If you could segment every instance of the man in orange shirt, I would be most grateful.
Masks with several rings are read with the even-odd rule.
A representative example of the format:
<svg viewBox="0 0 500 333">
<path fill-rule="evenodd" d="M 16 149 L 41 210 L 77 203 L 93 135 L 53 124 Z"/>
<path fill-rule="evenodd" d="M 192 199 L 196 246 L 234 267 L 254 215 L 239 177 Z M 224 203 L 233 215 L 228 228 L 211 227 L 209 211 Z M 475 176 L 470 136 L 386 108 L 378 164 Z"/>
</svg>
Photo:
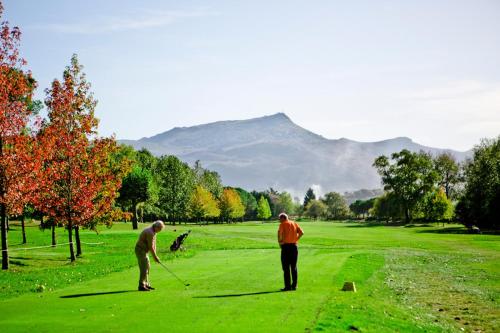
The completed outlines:
<svg viewBox="0 0 500 333">
<path fill-rule="evenodd" d="M 303 231 L 297 223 L 288 219 L 288 215 L 282 212 L 279 216 L 280 224 L 278 231 L 278 239 L 281 249 L 281 258 L 282 268 L 284 272 L 284 279 L 285 287 L 280 291 L 285 291 L 296 290 L 298 275 L 297 268 L 298 250 L 297 243 L 303 234 Z"/>
</svg>

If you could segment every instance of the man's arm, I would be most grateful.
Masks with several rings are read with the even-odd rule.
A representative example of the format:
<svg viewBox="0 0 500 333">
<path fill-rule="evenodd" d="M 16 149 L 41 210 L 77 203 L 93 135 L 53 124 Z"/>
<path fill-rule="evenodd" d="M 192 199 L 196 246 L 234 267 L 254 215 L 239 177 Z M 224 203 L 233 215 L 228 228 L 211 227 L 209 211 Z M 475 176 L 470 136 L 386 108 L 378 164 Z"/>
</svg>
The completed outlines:
<svg viewBox="0 0 500 333">
<path fill-rule="evenodd" d="M 147 236 L 149 250 L 152 254 L 154 259 L 157 263 L 160 263 L 159 257 L 157 256 L 156 251 L 156 240 L 154 236 L 148 235 L 148 238 Z"/>
<path fill-rule="evenodd" d="M 281 228 L 279 228 L 278 231 L 278 242 L 281 246 L 283 243 L 283 234 Z"/>
<path fill-rule="evenodd" d="M 303 231 L 297 223 L 297 238 L 298 236 L 297 240 L 299 240 L 302 236 L 304 233 Z"/>
</svg>

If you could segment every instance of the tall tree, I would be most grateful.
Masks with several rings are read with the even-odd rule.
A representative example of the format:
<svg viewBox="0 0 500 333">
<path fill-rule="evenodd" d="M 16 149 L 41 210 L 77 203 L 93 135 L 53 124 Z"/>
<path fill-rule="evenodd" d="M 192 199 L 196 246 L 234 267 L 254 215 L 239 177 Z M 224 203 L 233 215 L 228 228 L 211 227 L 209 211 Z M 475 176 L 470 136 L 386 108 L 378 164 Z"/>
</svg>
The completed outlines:
<svg viewBox="0 0 500 333">
<path fill-rule="evenodd" d="M 193 171 L 187 164 L 182 162 L 176 156 L 163 156 L 159 158 L 157 168 L 157 175 L 159 183 L 159 195 L 158 206 L 167 214 L 167 218 L 174 223 L 187 215 L 187 210 L 190 199 L 195 186 L 195 181 Z"/>
<path fill-rule="evenodd" d="M 381 156 L 376 159 L 373 165 L 381 176 L 385 191 L 393 191 L 397 199 L 402 206 L 405 216 L 405 222 L 407 223 L 411 221 L 413 213 L 419 202 L 424 198 L 425 194 L 433 188 L 437 179 L 437 174 L 433 167 L 432 160 L 430 156 L 424 153 L 414 153 L 405 149 L 400 152 L 391 154 L 392 163 L 386 156 Z"/>
<path fill-rule="evenodd" d="M 305 212 L 306 216 L 316 219 L 325 217 L 327 213 L 327 207 L 325 203 L 323 201 L 319 200 L 311 199 L 313 200 L 310 200 L 305 208 Z"/>
<path fill-rule="evenodd" d="M 201 219 L 208 218 L 214 218 L 219 216 L 221 211 L 218 206 L 218 204 L 211 192 L 204 188 L 200 185 L 198 185 L 193 192 L 189 204 L 189 216 L 195 219 L 199 222 Z"/>
<path fill-rule="evenodd" d="M 278 199 L 275 208 L 276 212 L 275 215 L 279 215 L 280 213 L 285 212 L 288 214 L 292 214 L 294 211 L 294 204 L 291 196 L 288 192 L 284 191 L 278 195 Z"/>
<path fill-rule="evenodd" d="M 234 189 L 230 188 L 225 188 L 221 197 L 219 201 L 220 215 L 223 221 L 230 221 L 234 219 L 242 218 L 245 213 L 245 208 L 241 201 L 239 194 Z"/>
<path fill-rule="evenodd" d="M 245 218 L 248 219 L 255 219 L 256 217 L 257 201 L 255 197 L 250 193 L 241 188 L 235 188 L 235 189 L 238 193 L 244 206 L 245 206 Z"/>
<path fill-rule="evenodd" d="M 438 189 L 430 192 L 425 196 L 423 204 L 423 211 L 425 219 L 431 221 L 435 221 L 448 220 L 452 218 L 453 212 L 453 206 L 451 202 L 447 197 L 444 189 L 442 187 Z"/>
<path fill-rule="evenodd" d="M 208 170 L 203 168 L 200 161 L 198 159 L 195 163 L 193 170 L 194 171 L 195 179 L 196 184 L 201 186 L 210 191 L 215 198 L 219 199 L 223 192 L 223 186 L 221 181 L 220 176 L 217 172 Z"/>
<path fill-rule="evenodd" d="M 0 27 L 0 215 L 1 219 L 0 223 L 2 250 L 2 269 L 8 269 L 9 263 L 8 255 L 7 222 L 8 214 L 17 214 L 21 213 L 24 203 L 22 196 L 28 186 L 34 186 L 28 180 L 34 166 L 29 152 L 30 142 L 30 137 L 25 131 L 32 111 L 29 106 L 36 84 L 29 71 L 24 71 L 25 61 L 19 56 L 19 50 L 21 31 L 16 27 L 10 28 L 7 22 L 1 22 Z M 0 1 L 0 22 L 3 14 L 3 6 Z"/>
<path fill-rule="evenodd" d="M 327 219 L 333 219 L 331 220 L 339 219 L 343 219 L 349 216 L 349 208 L 343 196 L 336 192 L 328 192 L 325 196 L 321 201 L 326 205 L 326 215 Z"/>
<path fill-rule="evenodd" d="M 460 221 L 464 224 L 468 226 L 476 225 L 483 228 L 500 229 L 500 135 L 496 139 L 482 140 L 480 144 L 474 147 L 474 158 L 465 165 L 465 190 L 456 207 L 456 211 Z"/>
<path fill-rule="evenodd" d="M 80 253 L 78 228 L 108 215 L 118 192 L 122 177 L 128 167 L 125 163 L 115 164 L 111 155 L 118 149 L 114 138 L 101 138 L 97 136 L 98 120 L 93 116 L 97 102 L 94 98 L 76 55 L 72 55 L 71 64 L 64 71 L 62 81 L 55 79 L 50 89 L 45 90 L 47 95 L 45 102 L 48 109 L 48 122 L 43 124 L 39 137 L 40 143 L 45 149 L 43 176 L 40 180 L 40 190 L 35 206 L 58 223 L 67 224 L 70 256 L 72 262 L 76 259 L 74 251 L 73 228 L 76 233 L 77 249 Z"/>
<path fill-rule="evenodd" d="M 404 214 L 402 206 L 399 202 L 394 192 L 386 192 L 381 196 L 376 198 L 374 202 L 373 207 L 371 210 L 371 215 L 380 220 L 385 220 L 387 223 L 390 220 L 397 220 L 404 216 Z"/>
<path fill-rule="evenodd" d="M 264 220 L 266 220 L 270 218 L 272 214 L 271 211 L 268 201 L 265 197 L 264 195 L 261 195 L 258 201 L 257 210 L 257 218 Z"/>
<path fill-rule="evenodd" d="M 452 196 L 456 186 L 459 182 L 459 166 L 454 157 L 449 153 L 443 153 L 434 158 L 434 166 L 439 178 L 438 179 L 438 185 L 443 187 L 445 191 L 446 196 L 449 200 Z"/>
<path fill-rule="evenodd" d="M 138 229 L 137 218 L 137 205 L 150 199 L 151 197 L 153 178 L 149 170 L 140 167 L 136 165 L 132 169 L 132 171 L 123 178 L 122 185 L 119 191 L 120 195 L 117 201 L 123 206 L 129 206 L 133 214 L 132 225 L 133 229 Z"/>
<path fill-rule="evenodd" d="M 308 203 L 312 200 L 316 200 L 316 196 L 312 188 L 309 188 L 306 193 L 304 199 L 303 206 L 306 207 L 307 207 Z"/>
</svg>

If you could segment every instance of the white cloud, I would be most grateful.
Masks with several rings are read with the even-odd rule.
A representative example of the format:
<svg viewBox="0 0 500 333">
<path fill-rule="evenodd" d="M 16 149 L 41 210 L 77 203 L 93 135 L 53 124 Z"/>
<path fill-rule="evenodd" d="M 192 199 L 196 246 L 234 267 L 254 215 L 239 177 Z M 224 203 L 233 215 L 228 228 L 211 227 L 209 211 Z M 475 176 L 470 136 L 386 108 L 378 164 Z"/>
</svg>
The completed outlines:
<svg viewBox="0 0 500 333">
<path fill-rule="evenodd" d="M 218 15 L 218 13 L 202 9 L 195 10 L 169 10 L 165 11 L 157 10 L 145 10 L 123 17 L 112 16 L 108 17 L 95 18 L 91 20 L 73 23 L 51 23 L 31 27 L 37 29 L 69 34 L 93 34 L 119 32 L 152 28 L 167 26 L 184 19 L 212 16 Z"/>
</svg>

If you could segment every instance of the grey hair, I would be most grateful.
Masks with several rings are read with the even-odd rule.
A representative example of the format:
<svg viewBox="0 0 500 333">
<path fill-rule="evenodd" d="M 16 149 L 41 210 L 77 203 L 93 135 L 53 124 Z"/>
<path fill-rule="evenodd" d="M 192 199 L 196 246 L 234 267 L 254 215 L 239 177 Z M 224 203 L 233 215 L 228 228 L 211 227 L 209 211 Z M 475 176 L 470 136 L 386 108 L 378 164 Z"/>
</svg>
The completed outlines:
<svg viewBox="0 0 500 333">
<path fill-rule="evenodd" d="M 280 219 L 284 218 L 284 219 L 288 220 L 288 215 L 285 213 L 280 213 L 279 216 Z"/>
<path fill-rule="evenodd" d="M 157 228 L 158 229 L 163 230 L 164 226 L 165 227 L 163 222 L 160 220 L 156 220 L 158 221 L 155 221 L 152 225 L 153 228 Z"/>
</svg>

